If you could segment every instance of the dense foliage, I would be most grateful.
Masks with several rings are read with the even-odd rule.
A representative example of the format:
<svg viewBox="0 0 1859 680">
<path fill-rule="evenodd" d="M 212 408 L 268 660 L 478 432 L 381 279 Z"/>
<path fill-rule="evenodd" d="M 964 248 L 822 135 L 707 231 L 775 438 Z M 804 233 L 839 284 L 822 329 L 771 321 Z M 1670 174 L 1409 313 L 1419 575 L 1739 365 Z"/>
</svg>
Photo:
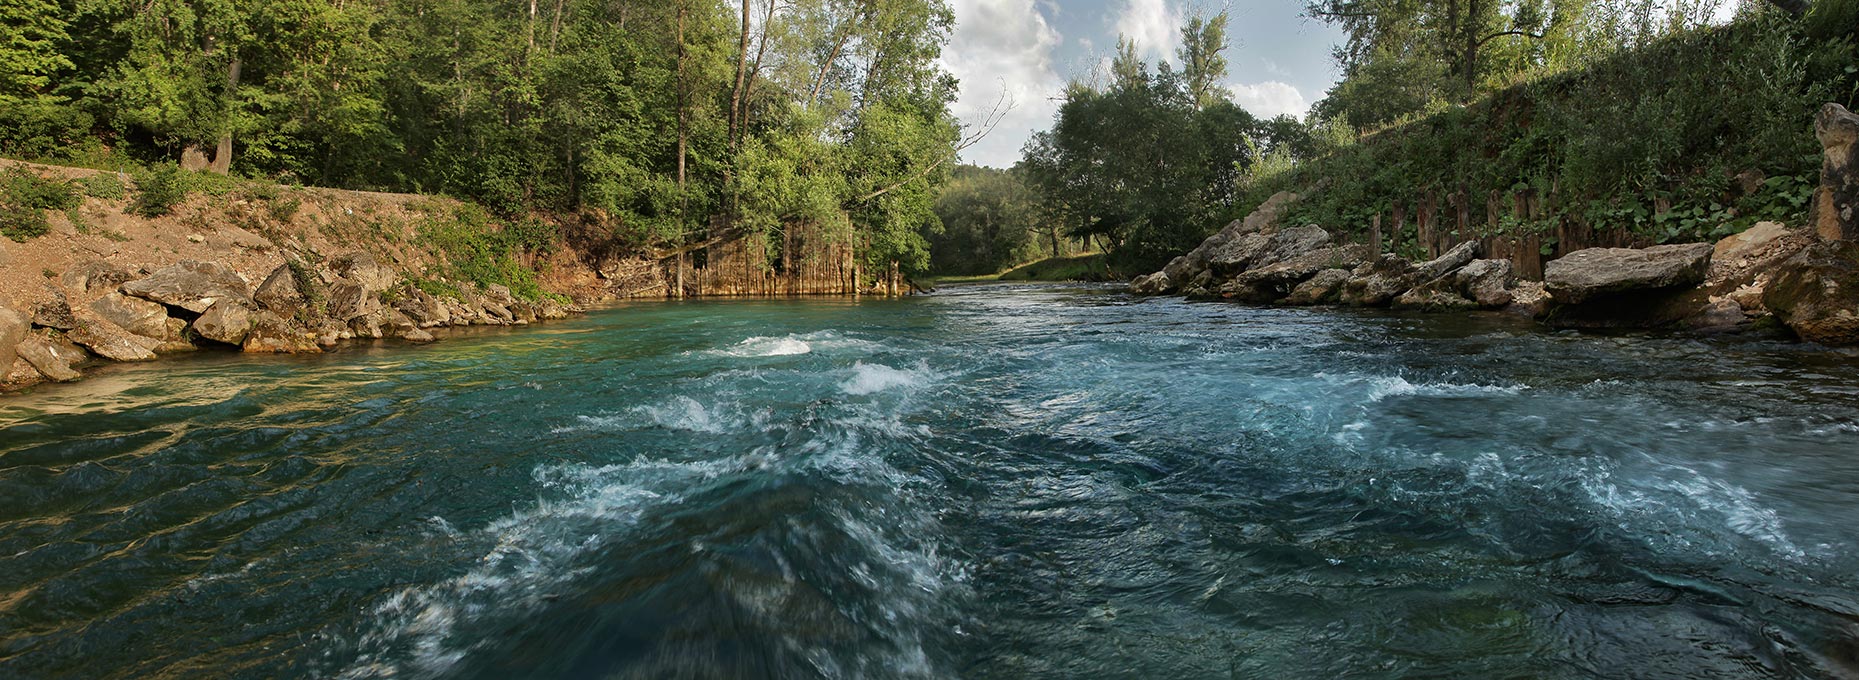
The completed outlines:
<svg viewBox="0 0 1859 680">
<path fill-rule="evenodd" d="M 1072 239 L 1065 237 L 1056 222 L 1047 219 L 1041 210 L 1039 196 L 1027 185 L 1021 171 L 960 165 L 936 199 L 935 210 L 941 226 L 929 235 L 933 271 L 942 274 L 966 275 L 993 274 L 1024 262 L 1067 254 L 1072 246 Z"/>
<path fill-rule="evenodd" d="M 609 226 L 616 237 L 641 244 L 680 244 L 706 238 L 717 224 L 768 235 L 799 222 L 851 219 L 872 262 L 895 260 L 912 270 L 927 266 L 927 247 L 920 233 L 961 131 L 947 111 L 956 84 L 936 62 L 953 24 L 952 12 L 942 0 L 593 0 L 343 2 L 339 0 L 24 0 L 0 4 L 0 155 L 94 165 L 160 165 L 196 157 L 233 174 L 332 187 L 443 193 L 467 197 L 506 217 L 525 211 L 579 211 Z"/>
<path fill-rule="evenodd" d="M 1533 68 L 1514 72 L 1482 66 L 1476 100 L 1460 106 L 1435 97 L 1419 111 L 1389 111 L 1385 98 L 1368 110 L 1348 103 L 1357 88 L 1376 89 L 1372 57 L 1360 63 L 1317 108 L 1317 117 L 1332 110 L 1341 122 L 1399 120 L 1271 175 L 1254 176 L 1248 201 L 1258 201 L 1276 190 L 1323 185 L 1324 189 L 1300 207 L 1300 218 L 1347 230 L 1365 231 L 1371 214 L 1387 214 L 1391 201 L 1415 201 L 1424 193 L 1522 193 L 1542 199 L 1542 213 L 1530 218 L 1505 217 L 1499 228 L 1508 233 L 1547 233 L 1563 222 L 1629 232 L 1641 240 L 1659 242 L 1705 240 L 1737 232 L 1759 219 L 1798 220 L 1803 214 L 1820 165 L 1811 119 L 1822 102 L 1854 103 L 1859 62 L 1850 31 L 1859 21 L 1859 3 L 1825 0 L 1803 21 L 1776 11 L 1751 11 L 1727 26 L 1699 26 L 1674 18 L 1652 38 L 1626 42 L 1616 25 L 1620 10 L 1598 14 L 1599 26 L 1561 28 L 1603 44 L 1599 49 L 1581 42 L 1561 51 L 1588 54 L 1575 66 L 1560 69 L 1554 59 L 1525 59 Z M 1558 4 L 1559 11 L 1590 17 L 1599 2 Z M 1484 90 L 1523 75 L 1533 76 L 1493 92 Z M 1627 2 L 1641 17 L 1646 3 Z M 1847 20 L 1827 20 L 1843 11 Z"/>
<path fill-rule="evenodd" d="M 1075 236 L 1091 239 L 1111 253 L 1113 266 L 1136 270 L 1149 268 L 1190 247 L 1204 235 L 1203 225 L 1233 211 L 1240 196 L 1240 178 L 1253 165 L 1272 126 L 1263 124 L 1229 100 L 1225 89 L 1216 85 L 1225 79 L 1225 14 L 1206 20 L 1194 18 L 1184 27 L 1179 56 L 1181 71 L 1164 61 L 1153 69 L 1136 55 L 1133 44 L 1122 41 L 1108 83 L 1100 85 L 1078 81 L 1068 87 L 1051 130 L 1037 134 L 1026 146 L 1023 168 L 1032 184 L 1040 190 L 1046 209 Z"/>
<path fill-rule="evenodd" d="M 1047 212 L 1072 233 L 1100 239 L 1120 272 L 1150 271 L 1278 190 L 1316 190 L 1293 218 L 1364 235 L 1373 215 L 1389 216 L 1391 205 L 1459 193 L 1478 205 L 1476 222 L 1484 223 L 1486 196 L 1532 195 L 1540 209 L 1522 218 L 1504 210 L 1498 232 L 1545 234 L 1569 222 L 1658 242 L 1707 239 L 1738 231 L 1758 219 L 1798 220 L 1804 214 L 1819 163 L 1811 119 L 1822 102 L 1854 104 L 1859 92 L 1859 57 L 1852 32 L 1859 23 L 1859 0 L 1816 0 L 1803 17 L 1777 7 L 1796 3 L 1745 3 L 1728 26 L 1709 23 L 1720 3 L 1649 0 L 1315 0 L 1307 13 L 1342 27 L 1348 39 L 1334 53 L 1345 75 L 1305 119 L 1257 120 L 1199 83 L 1219 82 L 1225 65 L 1217 57 L 1223 20 L 1188 22 L 1176 63 L 1148 67 L 1125 44 L 1105 85 L 1073 83 L 1050 129 L 1028 144 L 1023 165 Z"/>
</svg>

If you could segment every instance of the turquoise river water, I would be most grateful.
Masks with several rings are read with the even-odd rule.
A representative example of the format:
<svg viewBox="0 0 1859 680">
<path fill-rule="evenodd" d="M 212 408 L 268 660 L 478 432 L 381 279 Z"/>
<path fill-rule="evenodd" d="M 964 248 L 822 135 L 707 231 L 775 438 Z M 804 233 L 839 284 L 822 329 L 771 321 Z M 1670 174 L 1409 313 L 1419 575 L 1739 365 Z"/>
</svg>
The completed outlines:
<svg viewBox="0 0 1859 680">
<path fill-rule="evenodd" d="M 526 330 L 471 332 L 425 347 L 364 346 L 308 359 L 213 354 L 100 370 L 87 380 L 0 399 L 0 674 L 3 678 L 1859 678 L 1859 357 L 1779 341 L 1548 333 L 1507 317 L 1435 317 L 1135 299 L 1107 287 L 982 285 L 912 299 L 640 303 Z"/>
</svg>

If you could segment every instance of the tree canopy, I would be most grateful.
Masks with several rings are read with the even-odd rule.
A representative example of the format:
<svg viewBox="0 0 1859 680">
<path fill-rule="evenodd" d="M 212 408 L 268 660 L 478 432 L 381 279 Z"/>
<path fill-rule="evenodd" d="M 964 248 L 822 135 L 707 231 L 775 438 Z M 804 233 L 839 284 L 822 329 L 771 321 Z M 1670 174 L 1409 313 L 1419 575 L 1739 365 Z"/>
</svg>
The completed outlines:
<svg viewBox="0 0 1859 680">
<path fill-rule="evenodd" d="M 56 161 L 108 157 L 164 164 L 196 153 L 224 172 L 332 187 L 444 193 L 475 199 L 495 211 L 580 211 L 610 224 L 616 236 L 641 243 L 685 243 L 703 239 L 718 223 L 746 233 L 771 233 L 804 221 L 851 219 L 871 258 L 921 269 L 929 258 L 922 230 L 964 132 L 947 110 L 957 85 L 937 62 L 954 22 L 944 0 L 589 0 L 344 2 L 340 0 L 24 0 L 6 5 L 0 56 L 0 154 Z"/>
</svg>

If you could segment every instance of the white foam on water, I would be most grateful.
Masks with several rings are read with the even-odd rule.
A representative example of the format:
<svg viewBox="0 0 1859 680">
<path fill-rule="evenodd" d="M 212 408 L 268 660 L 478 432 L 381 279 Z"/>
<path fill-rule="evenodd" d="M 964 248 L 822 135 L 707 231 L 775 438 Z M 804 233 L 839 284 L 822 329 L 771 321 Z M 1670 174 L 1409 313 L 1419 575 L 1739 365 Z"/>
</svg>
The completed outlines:
<svg viewBox="0 0 1859 680">
<path fill-rule="evenodd" d="M 1397 376 L 1373 378 L 1368 380 L 1370 387 L 1367 396 L 1368 402 L 1378 402 L 1390 396 L 1470 396 L 1483 394 L 1488 395 L 1513 395 L 1529 388 L 1523 385 L 1512 386 L 1445 383 L 1413 383 L 1401 376 Z"/>
<path fill-rule="evenodd" d="M 625 464 L 594 467 L 576 465 L 538 467 L 533 475 L 542 487 L 567 493 L 565 498 L 540 501 L 534 508 L 515 512 L 477 531 L 492 544 L 465 573 L 433 584 L 403 588 L 370 609 L 373 624 L 356 641 L 361 654 L 338 678 L 436 677 L 445 675 L 484 641 L 464 638 L 459 632 L 461 625 L 492 616 L 506 617 L 541 608 L 559 587 L 591 569 L 578 564 L 579 557 L 620 538 L 647 510 L 680 500 L 678 492 L 696 482 L 743 469 L 747 459 L 734 458 L 687 462 L 643 460 Z"/>
<path fill-rule="evenodd" d="M 718 355 L 737 357 L 756 357 L 787 356 L 807 354 L 813 351 L 812 345 L 791 335 L 784 337 L 751 337 L 730 348 L 714 351 Z"/>
<path fill-rule="evenodd" d="M 667 404 L 639 406 L 633 410 L 647 416 L 653 424 L 669 429 L 712 434 L 722 434 L 732 430 L 736 424 L 733 419 L 688 396 L 677 396 Z"/>
<path fill-rule="evenodd" d="M 706 434 L 723 434 L 750 428 L 764 429 L 771 414 L 765 409 L 746 413 L 739 405 L 732 402 L 719 402 L 709 406 L 689 396 L 678 396 L 662 404 L 637 406 L 624 413 L 576 416 L 576 424 L 551 428 L 552 435 L 588 431 L 624 431 L 650 427 Z"/>
<path fill-rule="evenodd" d="M 861 361 L 852 366 L 852 377 L 840 383 L 840 389 L 847 394 L 861 396 L 891 390 L 923 387 L 934 381 L 936 374 L 929 369 L 926 362 L 920 361 L 915 368 L 900 369 L 882 364 L 868 364 Z"/>
<path fill-rule="evenodd" d="M 1706 536 L 1696 536 L 1695 532 L 1711 533 L 1711 526 L 1718 526 L 1768 547 L 1781 557 L 1798 560 L 1807 556 L 1787 535 L 1782 518 L 1774 509 L 1764 506 L 1756 495 L 1744 487 L 1707 476 L 1689 467 L 1666 463 L 1658 466 L 1657 478 L 1615 481 L 1609 472 L 1584 476 L 1582 486 L 1598 506 L 1620 518 L 1666 525 L 1666 530 L 1657 534 L 1708 554 L 1727 554 L 1737 552 L 1733 546 L 1716 544 Z"/>
</svg>

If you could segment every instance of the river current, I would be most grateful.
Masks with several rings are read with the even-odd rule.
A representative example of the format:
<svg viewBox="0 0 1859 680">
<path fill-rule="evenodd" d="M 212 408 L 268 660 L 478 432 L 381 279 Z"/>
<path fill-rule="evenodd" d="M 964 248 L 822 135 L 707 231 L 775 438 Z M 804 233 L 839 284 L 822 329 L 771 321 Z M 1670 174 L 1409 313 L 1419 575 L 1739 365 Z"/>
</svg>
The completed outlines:
<svg viewBox="0 0 1859 680">
<path fill-rule="evenodd" d="M 1336 678 L 1859 678 L 1859 357 L 1774 340 L 1551 333 L 1502 315 L 1450 317 L 1135 299 L 1107 287 L 982 285 L 905 299 L 633 303 L 530 329 L 471 332 L 425 347 L 361 346 L 321 357 L 261 358 L 216 354 L 99 370 L 89 379 L 0 400 L 0 678 Z"/>
</svg>

